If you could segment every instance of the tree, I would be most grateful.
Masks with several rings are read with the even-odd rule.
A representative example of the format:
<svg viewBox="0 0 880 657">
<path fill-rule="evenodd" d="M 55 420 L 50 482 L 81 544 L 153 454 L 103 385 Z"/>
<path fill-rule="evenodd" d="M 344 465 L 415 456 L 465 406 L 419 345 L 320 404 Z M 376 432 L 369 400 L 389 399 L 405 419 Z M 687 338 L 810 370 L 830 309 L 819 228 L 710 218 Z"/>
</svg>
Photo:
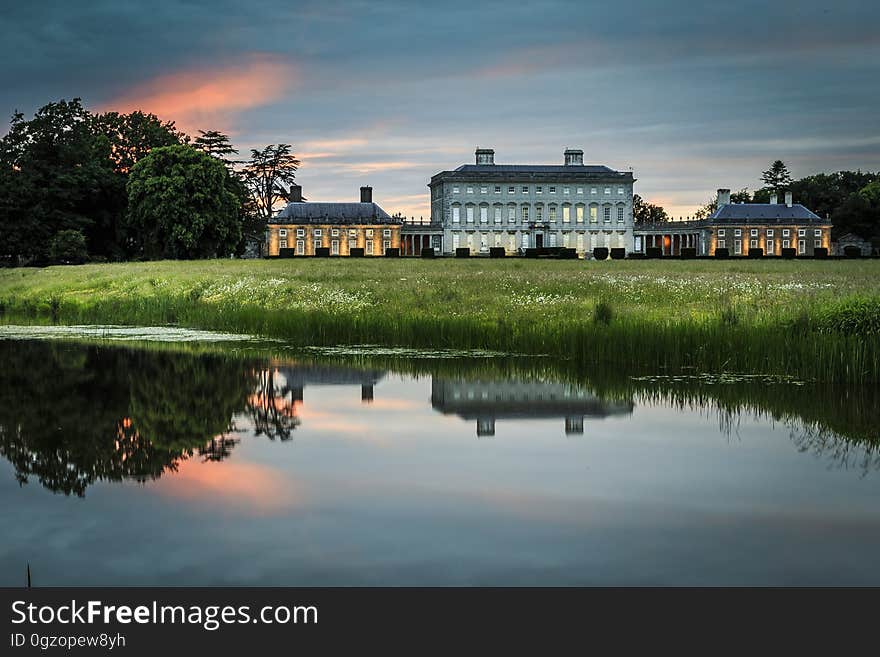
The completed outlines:
<svg viewBox="0 0 880 657">
<path fill-rule="evenodd" d="M 664 208 L 644 201 L 637 193 L 633 198 L 633 211 L 634 223 L 638 225 L 665 222 L 670 220 Z"/>
<path fill-rule="evenodd" d="M 786 165 L 780 160 L 776 160 L 771 164 L 770 168 L 762 173 L 762 180 L 766 186 L 778 194 L 785 191 L 792 184 L 792 179 Z"/>
<path fill-rule="evenodd" d="M 199 150 L 221 161 L 231 170 L 235 164 L 240 163 L 228 157 L 232 155 L 238 155 L 239 151 L 233 147 L 228 136 L 218 131 L 207 131 L 199 130 L 199 136 L 193 140 L 193 146 Z"/>
<path fill-rule="evenodd" d="M 85 236 L 79 230 L 62 230 L 55 234 L 51 241 L 49 251 L 49 257 L 51 261 L 57 264 L 82 264 L 87 259 L 88 253 Z"/>
<path fill-rule="evenodd" d="M 225 256 L 233 252 L 241 237 L 241 226 L 239 220 L 240 201 L 230 190 L 229 172 L 223 164 L 216 159 L 187 145 L 176 145 L 154 149 L 134 166 L 127 183 L 128 198 L 127 227 L 135 237 L 137 247 L 147 258 L 200 258 Z"/>
<path fill-rule="evenodd" d="M 265 230 L 266 223 L 271 219 L 274 209 L 278 203 L 289 199 L 290 186 L 295 183 L 295 175 L 300 162 L 291 151 L 292 147 L 288 144 L 270 145 L 261 150 L 253 149 L 249 160 L 243 170 L 244 179 L 251 197 L 251 206 L 252 222 L 248 229 L 258 235 Z"/>
</svg>

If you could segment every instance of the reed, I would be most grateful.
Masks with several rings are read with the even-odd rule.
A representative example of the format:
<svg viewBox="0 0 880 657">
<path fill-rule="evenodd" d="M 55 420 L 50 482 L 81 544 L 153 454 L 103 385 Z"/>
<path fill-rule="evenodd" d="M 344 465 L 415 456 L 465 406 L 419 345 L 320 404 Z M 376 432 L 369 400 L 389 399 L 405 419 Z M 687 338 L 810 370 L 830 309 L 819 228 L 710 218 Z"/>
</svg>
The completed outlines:
<svg viewBox="0 0 880 657">
<path fill-rule="evenodd" d="M 152 262 L 0 271 L 0 309 L 8 321 L 180 326 L 262 335 L 301 345 L 373 344 L 391 346 L 481 349 L 545 355 L 583 365 L 600 364 L 625 370 L 767 373 L 823 382 L 879 382 L 880 371 L 880 263 L 873 261 L 627 261 L 589 262 L 467 259 L 396 259 Z"/>
</svg>

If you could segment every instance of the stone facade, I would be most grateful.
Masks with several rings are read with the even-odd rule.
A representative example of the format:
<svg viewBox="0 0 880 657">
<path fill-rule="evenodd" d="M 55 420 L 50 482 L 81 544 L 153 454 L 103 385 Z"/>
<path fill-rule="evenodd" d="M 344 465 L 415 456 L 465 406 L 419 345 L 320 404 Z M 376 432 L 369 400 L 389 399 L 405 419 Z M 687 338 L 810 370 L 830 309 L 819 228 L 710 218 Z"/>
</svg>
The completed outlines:
<svg viewBox="0 0 880 657">
<path fill-rule="evenodd" d="M 476 164 L 438 173 L 430 180 L 431 206 L 431 222 L 443 226 L 442 249 L 444 253 L 454 253 L 457 248 L 468 247 L 473 254 L 488 252 L 491 247 L 503 247 L 509 255 L 530 247 L 574 247 L 579 254 L 590 253 L 594 247 L 625 248 L 628 253 L 633 247 L 633 223 L 632 204 L 634 179 L 632 173 L 615 171 L 607 167 L 583 164 L 583 151 L 566 150 L 563 165 L 495 165 L 492 149 L 476 149 Z"/>
</svg>

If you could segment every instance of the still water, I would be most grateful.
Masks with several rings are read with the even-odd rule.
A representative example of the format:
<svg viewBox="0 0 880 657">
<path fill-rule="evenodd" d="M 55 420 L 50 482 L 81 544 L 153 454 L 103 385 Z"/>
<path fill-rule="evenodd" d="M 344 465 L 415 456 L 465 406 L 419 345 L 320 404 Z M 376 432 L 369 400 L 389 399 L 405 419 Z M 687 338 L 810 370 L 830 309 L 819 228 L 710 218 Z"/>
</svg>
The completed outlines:
<svg viewBox="0 0 880 657">
<path fill-rule="evenodd" d="M 6 334 L 0 349 L 0 586 L 23 586 L 28 562 L 36 585 L 541 585 L 880 584 L 880 460 L 877 456 L 878 394 L 876 387 L 843 389 L 743 378 L 601 376 L 520 358 L 479 355 L 336 353 L 274 351 L 218 342 L 176 345 L 38 340 Z"/>
</svg>

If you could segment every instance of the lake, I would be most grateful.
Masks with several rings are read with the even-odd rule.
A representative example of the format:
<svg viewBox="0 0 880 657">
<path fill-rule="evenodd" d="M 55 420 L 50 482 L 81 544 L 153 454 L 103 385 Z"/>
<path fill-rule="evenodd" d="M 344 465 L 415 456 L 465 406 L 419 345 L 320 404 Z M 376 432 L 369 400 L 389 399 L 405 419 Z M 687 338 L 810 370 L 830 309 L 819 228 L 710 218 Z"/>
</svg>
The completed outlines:
<svg viewBox="0 0 880 657">
<path fill-rule="evenodd" d="M 420 352 L 369 348 L 302 349 L 195 332 L 130 329 L 0 328 L 0 586 L 23 586 L 28 563 L 36 586 L 95 585 L 763 585 L 880 585 L 880 468 L 878 426 L 880 395 L 876 386 L 837 387 L 776 378 L 616 372 L 612 363 L 589 371 L 541 358 L 486 353 Z"/>
</svg>

